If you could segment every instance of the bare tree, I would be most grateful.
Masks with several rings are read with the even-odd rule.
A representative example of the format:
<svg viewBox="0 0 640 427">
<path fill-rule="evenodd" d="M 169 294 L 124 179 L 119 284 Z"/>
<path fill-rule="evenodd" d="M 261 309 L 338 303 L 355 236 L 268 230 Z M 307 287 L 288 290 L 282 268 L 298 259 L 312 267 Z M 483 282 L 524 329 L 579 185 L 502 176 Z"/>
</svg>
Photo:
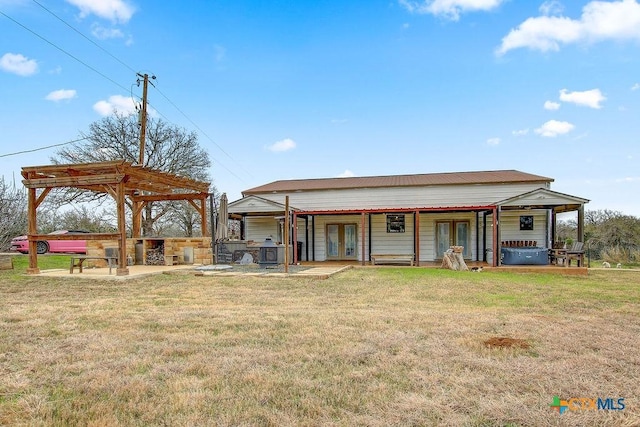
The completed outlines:
<svg viewBox="0 0 640 427">
<path fill-rule="evenodd" d="M 198 143 L 197 134 L 175 126 L 171 126 L 159 119 L 150 118 L 147 123 L 147 127 L 144 157 L 144 166 L 157 170 L 201 181 L 210 181 L 208 170 L 211 165 L 208 153 Z M 54 164 L 96 162 L 122 160 L 137 163 L 139 158 L 139 128 L 137 116 L 116 114 L 91 124 L 88 132 L 81 134 L 86 140 L 61 148 L 51 160 Z M 142 213 L 142 235 L 149 236 L 156 234 L 153 230 L 162 218 L 170 218 L 182 209 L 183 204 L 168 202 L 149 202 Z M 57 196 L 59 203 L 67 203 L 75 201 L 112 201 L 103 194 L 96 194 L 70 189 Z"/>
<path fill-rule="evenodd" d="M 11 239 L 16 236 L 25 234 L 27 229 L 26 194 L 23 188 L 16 188 L 15 185 L 7 184 L 3 177 L 0 181 L 0 250 L 5 251 L 9 249 Z"/>
</svg>

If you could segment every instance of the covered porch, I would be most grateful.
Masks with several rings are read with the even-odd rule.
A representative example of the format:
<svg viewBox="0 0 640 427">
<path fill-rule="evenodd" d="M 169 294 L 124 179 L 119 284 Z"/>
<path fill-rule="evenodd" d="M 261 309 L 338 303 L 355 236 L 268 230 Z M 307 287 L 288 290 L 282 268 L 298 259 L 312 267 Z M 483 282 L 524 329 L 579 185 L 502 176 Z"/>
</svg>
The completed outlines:
<svg viewBox="0 0 640 427">
<path fill-rule="evenodd" d="M 543 250 L 550 249 L 556 238 L 557 215 L 569 212 L 577 212 L 578 240 L 584 240 L 584 205 L 588 200 L 541 188 L 504 200 L 481 205 L 465 206 L 419 207 L 333 210 L 317 209 L 289 209 L 291 242 L 302 242 L 293 246 L 293 262 L 347 262 L 362 265 L 370 263 L 373 255 L 380 251 L 413 257 L 413 265 L 422 266 L 441 261 L 437 255 L 451 245 L 464 243 L 468 250 L 465 260 L 472 262 L 481 262 L 488 266 L 499 267 L 503 265 L 500 255 L 504 241 L 525 241 Z M 241 239 L 261 240 L 264 228 L 260 228 L 260 223 L 266 224 L 278 221 L 278 227 L 284 227 L 285 205 L 255 196 L 249 196 L 229 204 L 230 217 L 241 221 Z M 464 238 L 450 241 L 440 236 L 442 229 L 445 234 L 457 226 Z M 336 241 L 339 245 L 336 253 L 332 246 Z M 345 246 L 345 239 L 350 243 Z"/>
</svg>

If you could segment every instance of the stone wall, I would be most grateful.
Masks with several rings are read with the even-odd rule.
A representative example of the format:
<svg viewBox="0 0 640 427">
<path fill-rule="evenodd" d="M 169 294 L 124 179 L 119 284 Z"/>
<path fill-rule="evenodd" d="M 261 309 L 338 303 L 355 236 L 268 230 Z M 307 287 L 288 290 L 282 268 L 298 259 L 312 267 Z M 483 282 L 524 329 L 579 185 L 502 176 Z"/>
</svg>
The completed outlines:
<svg viewBox="0 0 640 427">
<path fill-rule="evenodd" d="M 137 265 L 141 265 L 146 264 L 146 251 L 160 244 L 164 246 L 164 255 L 177 255 L 179 264 L 192 264 L 207 265 L 212 263 L 211 238 L 205 237 L 193 237 L 189 238 L 181 237 L 176 238 L 172 237 L 156 237 L 152 238 L 131 238 L 127 239 L 127 256 L 130 264 Z M 92 256 L 104 256 L 107 249 L 117 251 L 118 245 L 116 241 L 110 240 L 87 240 L 87 255 Z M 100 267 L 106 267 L 107 263 L 103 260 L 89 260 L 84 264 L 94 265 Z M 135 251 L 138 245 L 143 250 L 141 258 Z M 192 255 L 193 259 L 187 259 Z"/>
</svg>

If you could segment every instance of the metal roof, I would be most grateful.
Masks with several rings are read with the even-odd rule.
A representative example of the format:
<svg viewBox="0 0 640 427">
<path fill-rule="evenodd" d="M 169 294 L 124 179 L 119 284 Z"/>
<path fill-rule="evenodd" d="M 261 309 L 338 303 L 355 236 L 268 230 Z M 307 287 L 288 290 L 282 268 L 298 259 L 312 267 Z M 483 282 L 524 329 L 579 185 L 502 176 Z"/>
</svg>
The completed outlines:
<svg viewBox="0 0 640 427">
<path fill-rule="evenodd" d="M 366 188 L 397 187 L 422 186 L 457 185 L 492 184 L 536 182 L 547 183 L 553 182 L 552 178 L 522 172 L 515 170 L 499 170 L 495 171 L 486 171 L 443 173 L 400 175 L 357 177 L 281 180 L 279 180 L 243 191 L 243 196 L 255 194 L 300 191 L 328 190 L 337 189 Z"/>
</svg>

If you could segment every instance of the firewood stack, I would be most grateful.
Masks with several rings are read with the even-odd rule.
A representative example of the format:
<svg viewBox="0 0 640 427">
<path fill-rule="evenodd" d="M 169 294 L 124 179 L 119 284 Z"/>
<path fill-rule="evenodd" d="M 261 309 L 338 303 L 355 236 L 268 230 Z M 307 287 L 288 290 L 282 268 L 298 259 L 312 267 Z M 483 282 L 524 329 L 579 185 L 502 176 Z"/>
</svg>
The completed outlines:
<svg viewBox="0 0 640 427">
<path fill-rule="evenodd" d="M 146 265 L 165 265 L 164 254 L 164 247 L 165 246 L 161 245 L 155 248 L 148 249 L 146 255 Z"/>
</svg>

